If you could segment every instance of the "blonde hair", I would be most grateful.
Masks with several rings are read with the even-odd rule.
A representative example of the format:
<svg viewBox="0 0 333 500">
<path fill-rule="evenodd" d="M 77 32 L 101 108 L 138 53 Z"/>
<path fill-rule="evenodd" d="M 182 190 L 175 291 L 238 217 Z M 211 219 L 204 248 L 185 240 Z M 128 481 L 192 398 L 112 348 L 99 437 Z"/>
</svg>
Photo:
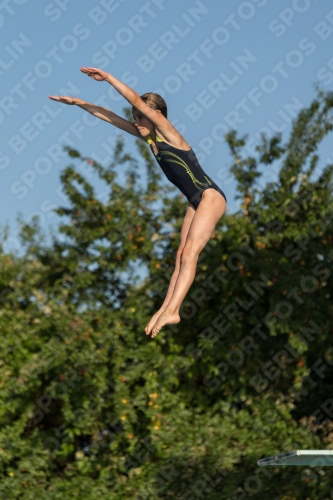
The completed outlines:
<svg viewBox="0 0 333 500">
<path fill-rule="evenodd" d="M 150 92 L 144 94 L 140 96 L 143 101 L 152 109 L 161 111 L 161 112 L 167 119 L 167 105 L 164 99 L 158 94 L 156 93 Z"/>
</svg>

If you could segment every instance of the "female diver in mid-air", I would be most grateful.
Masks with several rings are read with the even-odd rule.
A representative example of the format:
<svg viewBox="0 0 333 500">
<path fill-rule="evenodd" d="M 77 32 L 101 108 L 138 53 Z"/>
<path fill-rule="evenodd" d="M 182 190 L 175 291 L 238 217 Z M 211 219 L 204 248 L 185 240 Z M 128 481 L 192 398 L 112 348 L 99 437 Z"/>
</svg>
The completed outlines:
<svg viewBox="0 0 333 500">
<path fill-rule="evenodd" d="M 106 81 L 114 87 L 132 106 L 132 112 L 135 123 L 131 123 L 105 108 L 91 104 L 78 98 L 65 96 L 48 96 L 54 100 L 66 104 L 79 106 L 93 115 L 133 135 L 142 139 L 149 144 L 153 154 L 166 176 L 185 196 L 189 202 L 181 230 L 179 247 L 177 251 L 175 267 L 165 299 L 158 312 L 154 314 L 145 329 L 147 336 L 152 332 L 152 338 L 156 335 L 164 325 L 178 323 L 180 319 L 179 313 L 180 307 L 195 277 L 197 263 L 199 255 L 210 238 L 218 221 L 223 215 L 226 209 L 226 198 L 223 192 L 203 170 L 190 146 L 167 118 L 167 107 L 163 98 L 155 93 L 147 93 L 141 96 L 136 92 L 110 74 L 102 70 L 89 67 L 82 67 L 81 71 L 97 81 Z"/>
</svg>

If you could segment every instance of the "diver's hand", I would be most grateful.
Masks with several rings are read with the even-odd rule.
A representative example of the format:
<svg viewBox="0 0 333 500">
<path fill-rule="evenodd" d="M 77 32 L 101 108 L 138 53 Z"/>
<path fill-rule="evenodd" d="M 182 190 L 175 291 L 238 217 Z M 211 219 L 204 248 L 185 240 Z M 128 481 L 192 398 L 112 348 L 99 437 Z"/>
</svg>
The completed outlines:
<svg viewBox="0 0 333 500">
<path fill-rule="evenodd" d="M 80 99 L 67 96 L 47 96 L 51 99 L 65 104 L 72 105 L 77 105 L 80 100 Z"/>
<path fill-rule="evenodd" d="M 97 68 L 87 67 L 81 67 L 80 70 L 87 75 L 97 81 L 103 81 L 107 79 L 108 73 L 102 70 Z"/>
</svg>

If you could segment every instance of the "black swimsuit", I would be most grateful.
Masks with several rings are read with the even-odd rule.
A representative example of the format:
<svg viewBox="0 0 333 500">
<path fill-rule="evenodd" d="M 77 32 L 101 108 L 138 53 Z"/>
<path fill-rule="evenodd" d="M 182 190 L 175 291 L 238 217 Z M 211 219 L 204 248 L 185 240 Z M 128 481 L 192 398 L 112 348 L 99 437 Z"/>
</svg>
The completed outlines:
<svg viewBox="0 0 333 500">
<path fill-rule="evenodd" d="M 185 151 L 174 147 L 162 141 L 160 138 L 156 137 L 156 141 L 158 146 L 158 154 L 155 155 L 151 145 L 153 141 L 150 137 L 147 141 L 156 159 L 169 181 L 175 185 L 185 195 L 189 202 L 193 205 L 196 210 L 202 198 L 202 192 L 209 188 L 212 188 L 219 192 L 227 201 L 225 194 L 218 186 L 204 171 L 200 165 L 195 153 L 192 149 Z"/>
</svg>

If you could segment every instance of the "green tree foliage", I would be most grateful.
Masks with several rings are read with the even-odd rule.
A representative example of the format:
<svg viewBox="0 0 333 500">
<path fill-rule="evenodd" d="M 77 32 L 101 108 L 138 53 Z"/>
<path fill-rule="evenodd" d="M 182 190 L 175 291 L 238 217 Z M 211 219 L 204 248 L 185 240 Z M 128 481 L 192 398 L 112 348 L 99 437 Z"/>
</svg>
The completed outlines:
<svg viewBox="0 0 333 500">
<path fill-rule="evenodd" d="M 294 122 L 289 141 L 283 145 L 281 136 L 263 137 L 252 158 L 245 155 L 246 137 L 239 138 L 234 131 L 226 136 L 233 158 L 232 169 L 242 203 L 240 211 L 225 215 L 199 259 L 196 279 L 182 308 L 182 323 L 162 330 L 154 340 L 145 335 L 144 327 L 163 299 L 173 269 L 186 202 L 170 186 L 166 188 L 145 144 L 138 143 L 140 164 L 145 166 L 145 180 L 138 178 L 138 161 L 125 152 L 121 139 L 116 144 L 113 163 L 107 169 L 71 149 L 67 150 L 74 163 L 60 175 L 70 206 L 56 209 L 63 221 L 49 246 L 44 244 L 38 223 L 22 224 L 21 235 L 24 257 L 3 252 L 6 233 L 2 236 L 0 259 L 0 395 L 1 399 L 0 460 L 0 498 L 7 499 L 73 500 L 87 498 L 154 500 L 159 498 L 225 500 L 251 498 L 265 500 L 332 499 L 332 471 L 326 467 L 306 468 L 302 467 L 258 468 L 257 459 L 294 449 L 332 449 L 333 381 L 332 316 L 332 165 L 320 164 L 317 150 L 323 138 L 332 130 L 333 94 L 319 92 L 316 100 Z M 74 166 L 79 161 L 88 162 L 106 188 L 99 195 Z M 279 164 L 277 180 L 263 186 L 259 185 L 264 171 Z M 120 168 L 126 171 L 126 183 L 116 180 Z M 322 173 L 314 179 L 316 166 Z"/>
</svg>

